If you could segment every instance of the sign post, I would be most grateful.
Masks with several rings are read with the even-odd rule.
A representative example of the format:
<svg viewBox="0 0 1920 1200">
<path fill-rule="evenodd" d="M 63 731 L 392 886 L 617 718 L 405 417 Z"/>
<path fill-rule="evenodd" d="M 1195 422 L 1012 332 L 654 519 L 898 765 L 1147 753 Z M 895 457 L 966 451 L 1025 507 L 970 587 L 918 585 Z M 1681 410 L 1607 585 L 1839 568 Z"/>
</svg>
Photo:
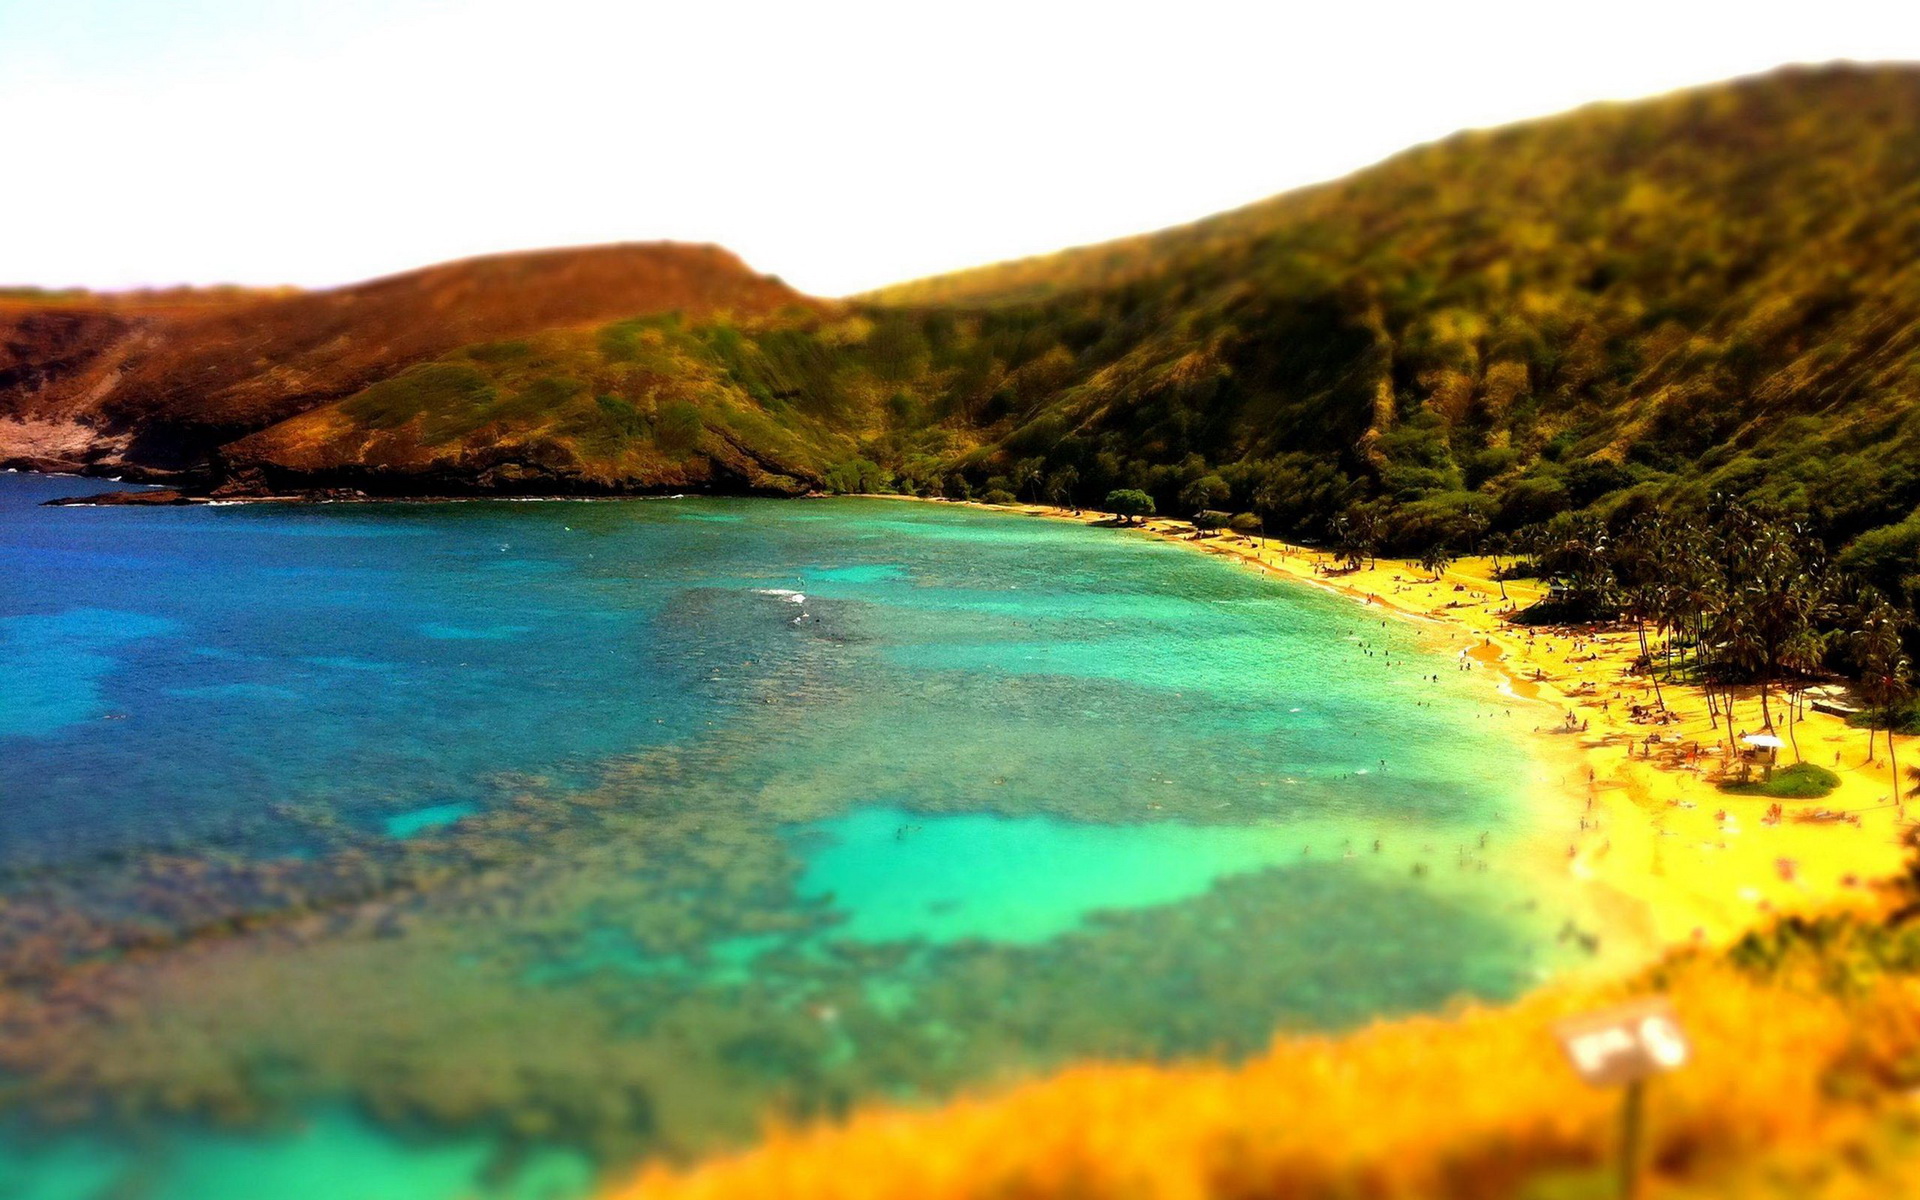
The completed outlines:
<svg viewBox="0 0 1920 1200">
<path fill-rule="evenodd" d="M 1587 1083 L 1597 1087 L 1624 1086 L 1621 1127 L 1619 1193 L 1623 1200 L 1639 1200 L 1646 1081 L 1655 1074 L 1676 1068 L 1686 1062 L 1690 1050 L 1671 1006 L 1664 998 L 1655 997 L 1561 1021 L 1554 1026 L 1554 1034 L 1575 1069 Z"/>
<path fill-rule="evenodd" d="M 1640 1191 L 1645 1079 L 1633 1079 L 1626 1085 L 1622 1108 L 1619 1194 L 1622 1200 L 1640 1200 Z"/>
</svg>

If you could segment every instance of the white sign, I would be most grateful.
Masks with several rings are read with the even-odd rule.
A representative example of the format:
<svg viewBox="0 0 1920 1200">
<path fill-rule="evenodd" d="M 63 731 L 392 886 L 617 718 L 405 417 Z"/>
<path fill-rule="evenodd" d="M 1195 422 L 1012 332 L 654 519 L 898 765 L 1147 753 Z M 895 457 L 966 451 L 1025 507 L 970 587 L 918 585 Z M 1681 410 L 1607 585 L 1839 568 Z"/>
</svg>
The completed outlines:
<svg viewBox="0 0 1920 1200">
<path fill-rule="evenodd" d="M 1584 1080 L 1596 1086 L 1612 1086 L 1642 1080 L 1656 1073 L 1674 1069 L 1688 1061 L 1689 1047 L 1672 1007 L 1664 998 L 1652 998 L 1600 1012 L 1573 1018 L 1558 1023 L 1553 1030 L 1567 1056 Z"/>
</svg>

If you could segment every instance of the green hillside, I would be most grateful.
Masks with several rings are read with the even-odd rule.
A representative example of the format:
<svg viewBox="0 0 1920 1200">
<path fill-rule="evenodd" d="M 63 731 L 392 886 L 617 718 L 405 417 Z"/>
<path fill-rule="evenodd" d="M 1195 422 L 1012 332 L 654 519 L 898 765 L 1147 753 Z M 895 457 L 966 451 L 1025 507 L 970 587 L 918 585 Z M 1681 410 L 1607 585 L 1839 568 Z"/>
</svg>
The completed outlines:
<svg viewBox="0 0 1920 1200">
<path fill-rule="evenodd" d="M 1645 103 L 1612 105 L 1421 147 L 1350 178 L 1165 233 L 885 290 L 871 303 L 981 314 L 998 326 L 1024 330 L 1019 356 L 1003 362 L 1011 384 L 963 402 L 999 450 L 976 469 L 1004 471 L 1022 455 L 1076 468 L 1085 494 L 1138 485 L 1176 512 L 1186 483 L 1216 471 L 1232 492 L 1212 507 L 1263 508 L 1283 525 L 1311 532 L 1347 503 L 1372 500 L 1386 510 L 1393 539 L 1411 546 L 1441 531 L 1463 536 L 1476 512 L 1497 528 L 1530 524 L 1570 507 L 1699 501 L 1714 489 L 1756 495 L 1804 510 L 1840 541 L 1909 516 L 1920 494 L 1920 71 L 1904 67 L 1786 72 Z M 1040 363 L 1050 380 L 1040 394 L 1019 384 Z"/>
<path fill-rule="evenodd" d="M 1163 512 L 1256 511 L 1276 530 L 1318 537 L 1339 514 L 1370 516 L 1392 550 L 1470 541 L 1584 507 L 1617 517 L 1648 506 L 1697 507 L 1721 491 L 1792 509 L 1897 592 L 1920 541 L 1920 67 L 1794 69 L 1645 102 L 1613 104 L 1416 148 L 1355 175 L 1170 231 L 889 288 L 844 304 L 805 301 L 727 261 L 701 259 L 700 278 L 724 280 L 728 300 L 703 305 L 657 283 L 658 264 L 619 265 L 635 302 L 574 304 L 570 316 L 519 323 L 506 341 L 446 340 L 428 354 L 370 360 L 348 387 L 253 356 L 214 419 L 192 424 L 195 389 L 148 361 L 138 404 L 113 391 L 133 317 L 19 317 L 25 360 L 0 373 L 0 440 L 100 469 L 178 468 L 229 488 L 354 486 L 384 492 L 885 489 L 1097 500 L 1118 487 L 1148 491 Z M 293 329 L 311 309 L 338 324 L 359 309 L 308 299 L 275 301 L 289 343 L 391 345 L 392 331 L 512 296 L 481 279 L 458 305 L 394 307 L 374 334 Z M 48 404 L 43 378 L 68 381 L 69 408 Z M 170 336 L 191 350 L 199 325 L 179 324 Z M 166 443 L 170 458 L 144 464 L 142 447 Z"/>
<path fill-rule="evenodd" d="M 463 348 L 229 444 L 218 453 L 221 477 L 254 487 L 353 486 L 388 493 L 547 489 L 604 491 L 669 489 L 969 492 L 969 476 L 988 480 L 994 435 L 1021 413 L 1054 400 L 1072 381 L 1073 361 L 1025 316 L 860 306 L 801 308 L 728 320 L 693 320 L 671 313 Z"/>
<path fill-rule="evenodd" d="M 1648 102 L 1606 106 L 1423 146 L 1349 178 L 1164 233 L 887 289 L 844 311 L 726 323 L 630 322 L 518 349 L 478 348 L 245 444 L 240 457 L 309 452 L 398 463 L 469 458 L 540 427 L 539 445 L 613 477 L 624 455 L 670 459 L 690 443 L 734 445 L 755 470 L 807 484 L 980 494 L 993 488 L 1094 499 L 1119 486 L 1146 489 L 1166 512 L 1190 511 L 1195 480 L 1220 479 L 1208 507 L 1260 511 L 1277 527 L 1311 535 L 1351 504 L 1374 505 L 1392 546 L 1532 524 L 1569 508 L 1696 504 L 1718 489 L 1803 509 L 1837 544 L 1910 518 L 1920 494 L 1920 70 L 1893 67 L 1796 70 Z M 387 436 L 408 404 L 448 410 L 400 437 Z"/>
</svg>

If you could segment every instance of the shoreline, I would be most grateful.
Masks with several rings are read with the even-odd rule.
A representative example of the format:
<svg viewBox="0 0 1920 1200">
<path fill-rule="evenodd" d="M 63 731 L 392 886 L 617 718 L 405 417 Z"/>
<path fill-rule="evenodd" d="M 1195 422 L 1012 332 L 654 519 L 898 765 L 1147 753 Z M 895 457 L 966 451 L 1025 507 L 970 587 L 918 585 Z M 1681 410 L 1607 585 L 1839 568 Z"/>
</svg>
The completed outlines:
<svg viewBox="0 0 1920 1200">
<path fill-rule="evenodd" d="M 1630 673 L 1639 652 L 1638 633 L 1624 625 L 1583 630 L 1512 625 L 1502 615 L 1540 598 L 1545 589 L 1533 581 L 1507 582 L 1508 607 L 1485 559 L 1461 559 L 1435 580 L 1415 565 L 1385 558 L 1362 570 L 1330 576 L 1331 553 L 1274 539 L 1223 532 L 1197 537 L 1188 522 L 1149 517 L 1128 529 L 1291 582 L 1308 584 L 1423 626 L 1435 645 L 1497 674 L 1499 692 L 1552 717 L 1526 732 L 1529 715 L 1516 711 L 1510 719 L 1541 766 L 1570 768 L 1559 784 L 1542 778 L 1547 822 L 1567 835 L 1562 869 L 1576 882 L 1592 886 L 1609 935 L 1623 934 L 1652 950 L 1635 965 L 1684 947 L 1723 947 L 1773 916 L 1885 908 L 1882 884 L 1905 870 L 1904 821 L 1892 797 L 1895 784 L 1883 749 L 1867 762 L 1867 731 L 1810 708 L 1791 725 L 1803 761 L 1833 770 L 1841 779 L 1832 792 L 1817 800 L 1779 800 L 1721 792 L 1715 779 L 1727 737 L 1727 719 L 1712 724 L 1702 689 L 1663 681 L 1666 721 L 1634 720 L 1634 705 L 1651 708 L 1657 699 L 1651 677 Z M 1090 525 L 1107 524 L 1110 515 L 1045 506 L 932 501 Z M 1761 725 L 1757 686 L 1735 689 L 1734 733 L 1754 733 Z M 1775 696 L 1776 728 L 1784 733 L 1785 697 Z M 1797 760 L 1792 744 L 1779 751 L 1781 769 Z M 1595 959 L 1603 975 L 1614 954 Z M 1900 738 L 1901 749 L 1915 755 L 1911 738 Z"/>
<path fill-rule="evenodd" d="M 1640 643 L 1629 626 L 1577 630 L 1509 625 L 1486 559 L 1460 559 L 1436 581 L 1412 563 L 1383 559 L 1359 571 L 1326 574 L 1333 556 L 1325 550 L 1223 531 L 1198 537 L 1187 522 L 1161 517 L 1115 527 L 1109 514 L 1034 504 L 991 505 L 976 501 L 880 494 L 851 498 L 946 504 L 1135 532 L 1231 560 L 1243 569 L 1323 589 L 1421 626 L 1434 645 L 1497 675 L 1499 694 L 1538 709 L 1543 720 L 1529 732 L 1524 712 L 1507 716 L 1533 763 L 1550 769 L 1536 778 L 1546 821 L 1565 833 L 1565 849 L 1547 852 L 1574 883 L 1590 886 L 1610 948 L 1623 937 L 1649 951 L 1638 963 L 1677 947 L 1725 945 L 1774 915 L 1847 909 L 1884 910 L 1883 882 L 1902 873 L 1909 858 L 1884 752 L 1866 762 L 1867 732 L 1810 710 L 1792 725 L 1804 760 L 1836 771 L 1841 783 L 1821 800 L 1780 800 L 1780 820 L 1769 821 L 1769 798 L 1722 793 L 1712 780 L 1727 730 L 1710 722 L 1700 688 L 1662 683 L 1669 720 L 1656 725 L 1631 719 L 1633 705 L 1655 703 L 1651 679 L 1629 673 Z M 685 492 L 624 495 L 556 494 L 394 497 L 301 495 L 234 497 L 213 504 L 656 500 L 707 495 Z M 1739 688 L 1734 729 L 1751 733 L 1761 726 L 1756 687 Z M 1534 581 L 1508 581 L 1505 590 L 1517 609 L 1544 594 Z M 1920 762 L 1914 738 L 1902 738 L 1909 762 Z M 1782 767 L 1795 760 L 1791 745 L 1779 752 Z M 1662 739 L 1650 755 L 1644 738 L 1651 732 Z M 1580 724 L 1571 729 L 1560 724 L 1570 712 Z M 1834 819 L 1803 819 L 1819 811 Z M 1596 965 L 1621 959 L 1609 952 Z"/>
</svg>

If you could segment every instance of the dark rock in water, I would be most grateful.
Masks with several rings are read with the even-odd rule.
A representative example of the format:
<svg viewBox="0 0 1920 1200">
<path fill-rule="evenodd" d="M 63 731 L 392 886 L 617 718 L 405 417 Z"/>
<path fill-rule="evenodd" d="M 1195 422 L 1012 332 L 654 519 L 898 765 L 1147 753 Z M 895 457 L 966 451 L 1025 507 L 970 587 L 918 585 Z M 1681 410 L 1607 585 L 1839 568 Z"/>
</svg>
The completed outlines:
<svg viewBox="0 0 1920 1200">
<path fill-rule="evenodd" d="M 174 489 L 155 489 L 136 491 L 117 491 L 85 496 L 64 497 L 43 501 L 44 506 L 101 505 L 183 505 L 201 503 L 205 501 Z"/>
</svg>

